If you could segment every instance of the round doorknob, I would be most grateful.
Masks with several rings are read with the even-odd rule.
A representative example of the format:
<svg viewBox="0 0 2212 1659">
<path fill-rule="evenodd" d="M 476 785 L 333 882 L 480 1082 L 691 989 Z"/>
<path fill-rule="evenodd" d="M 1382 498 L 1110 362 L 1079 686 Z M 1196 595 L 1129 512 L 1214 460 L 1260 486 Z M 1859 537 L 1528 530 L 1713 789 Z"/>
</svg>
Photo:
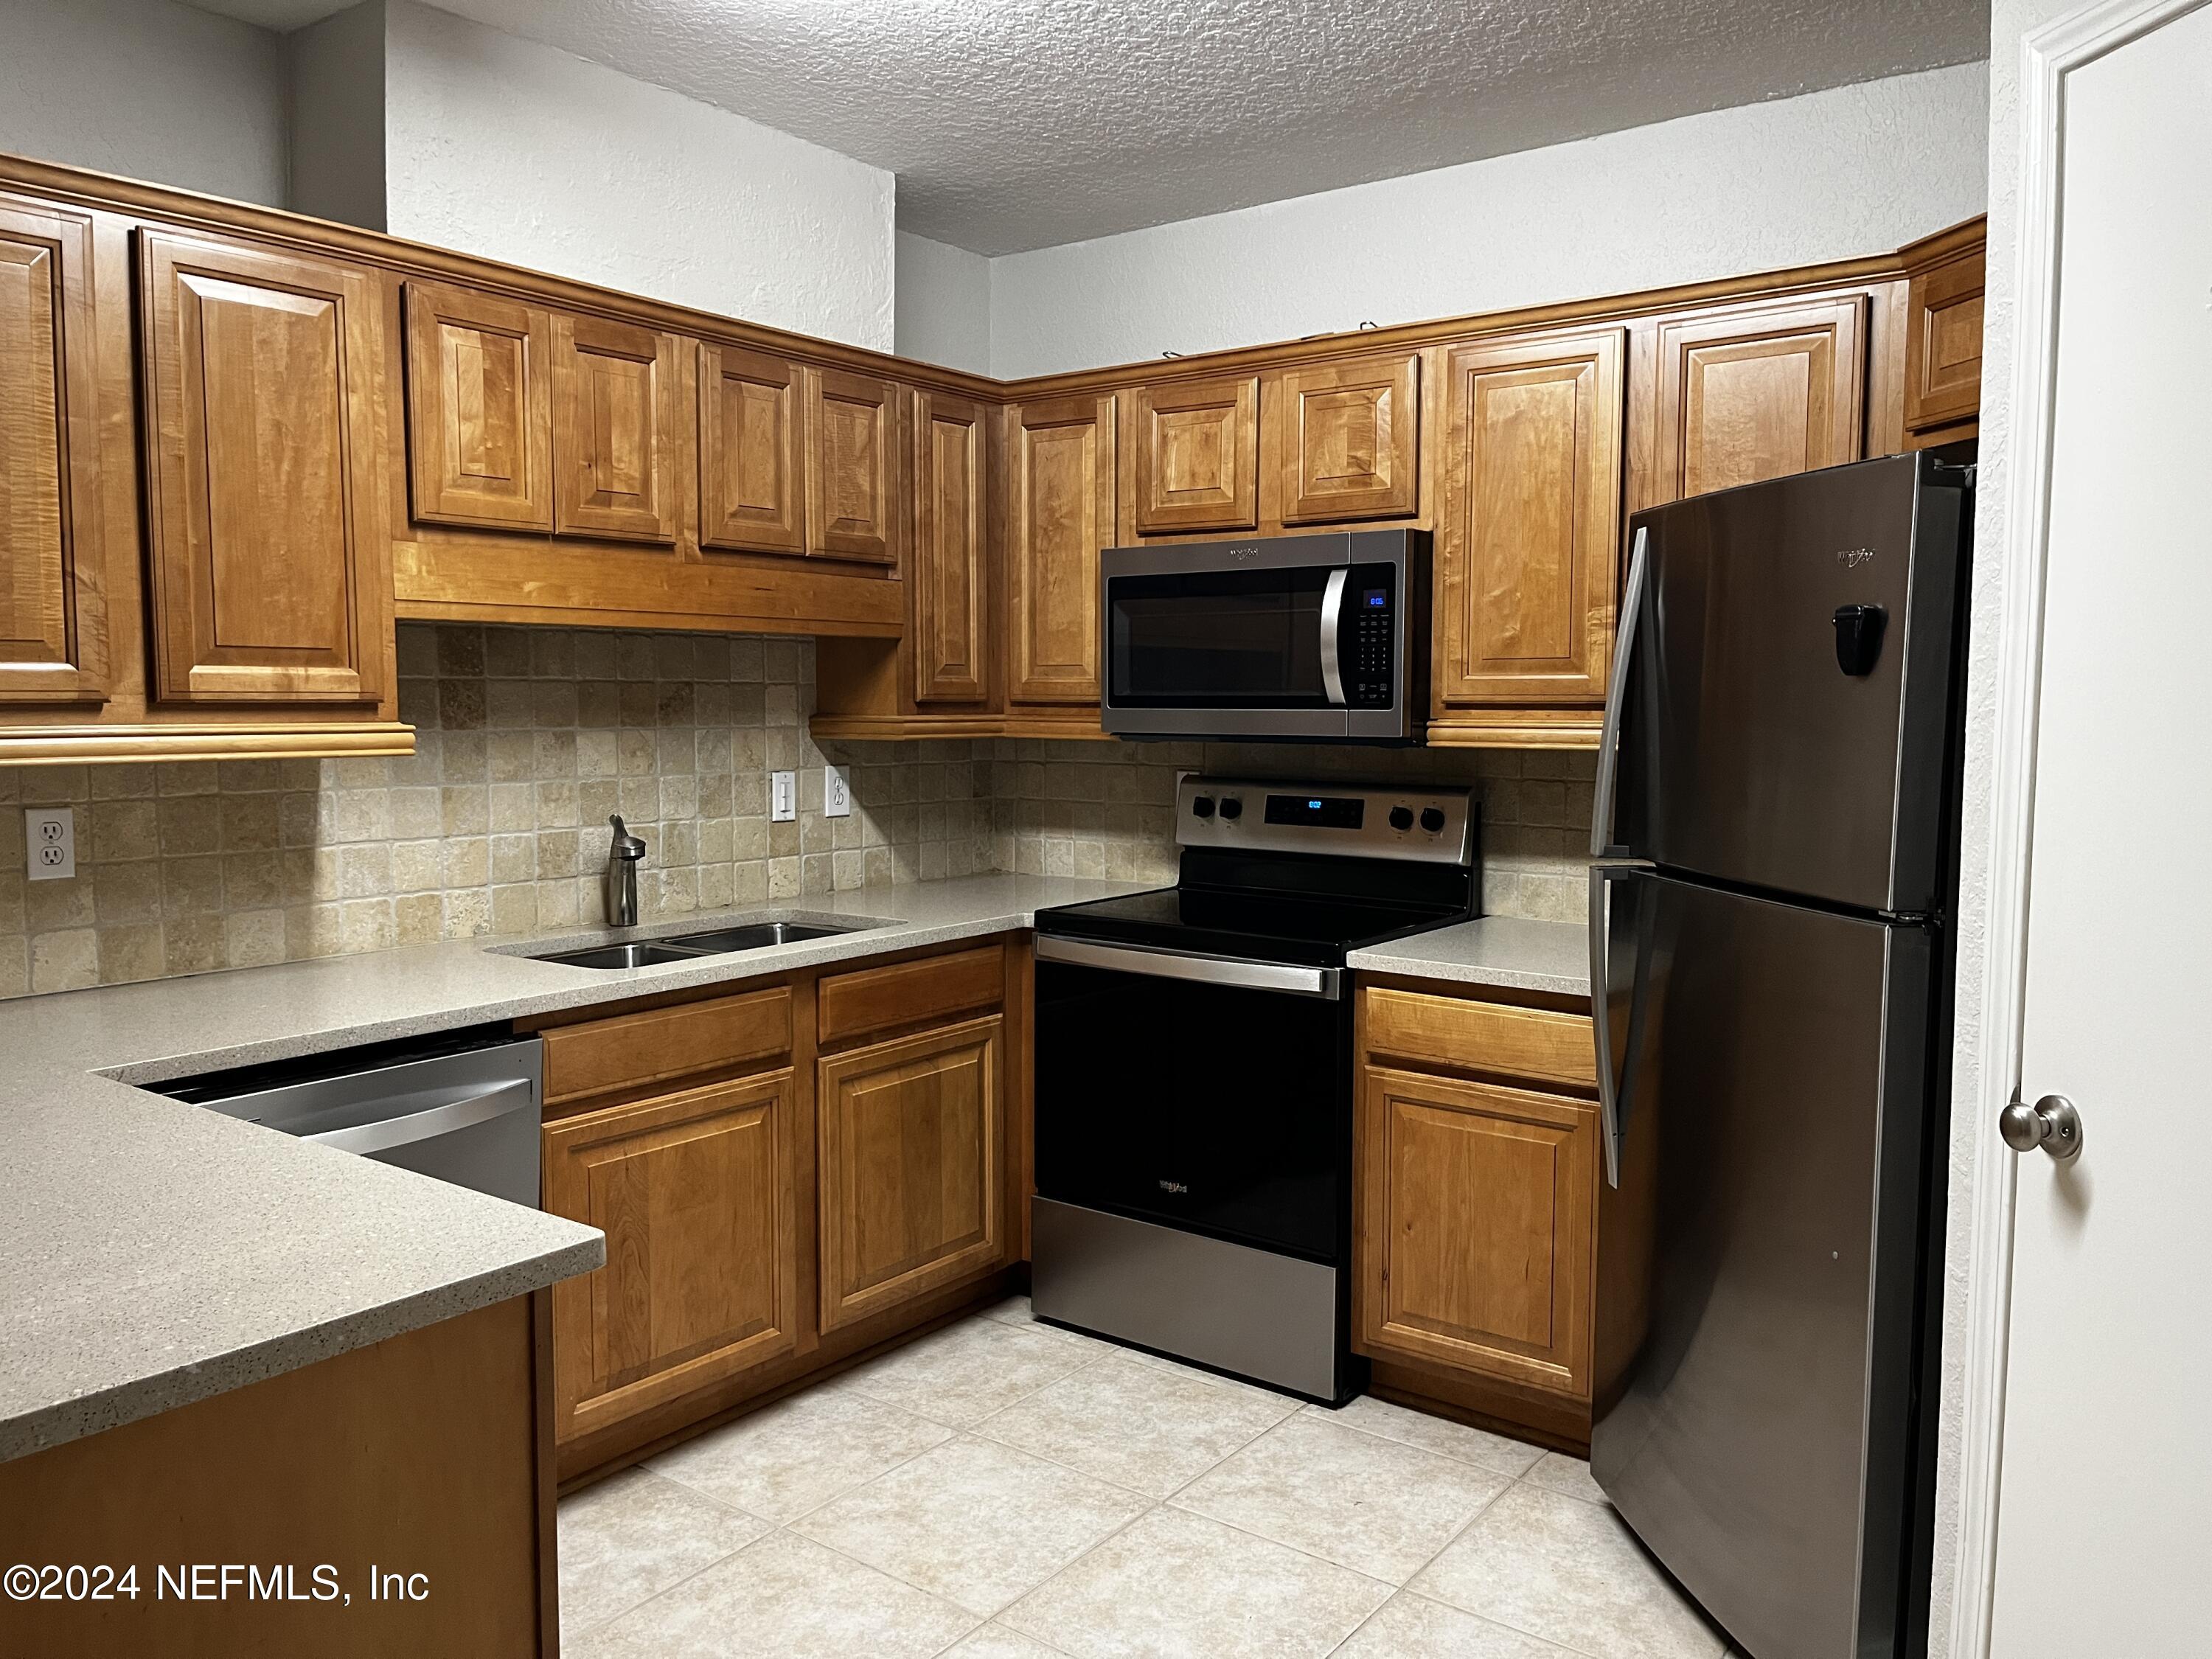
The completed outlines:
<svg viewBox="0 0 2212 1659">
<path fill-rule="evenodd" d="M 2000 1114 L 2000 1133 L 2007 1146 L 2017 1152 L 2026 1153 L 2039 1147 L 2060 1162 L 2069 1161 L 2079 1154 L 2082 1141 L 2081 1124 L 2076 1109 L 2069 1100 L 2057 1094 L 2041 1097 L 2031 1106 L 2016 1097 Z"/>
</svg>

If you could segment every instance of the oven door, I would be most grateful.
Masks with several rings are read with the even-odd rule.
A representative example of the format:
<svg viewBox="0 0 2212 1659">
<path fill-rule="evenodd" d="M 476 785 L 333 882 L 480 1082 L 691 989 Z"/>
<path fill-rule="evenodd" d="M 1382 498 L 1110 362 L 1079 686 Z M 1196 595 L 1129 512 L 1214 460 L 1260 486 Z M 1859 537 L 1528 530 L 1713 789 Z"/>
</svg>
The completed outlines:
<svg viewBox="0 0 2212 1659">
<path fill-rule="evenodd" d="M 1347 535 L 1245 544 L 1109 550 L 1102 557 L 1104 729 L 1137 736 L 1403 737 L 1404 729 L 1406 559 L 1365 556 L 1382 549 L 1353 549 Z M 1403 547 L 1406 537 L 1370 538 Z"/>
<path fill-rule="evenodd" d="M 1036 1191 L 1049 1199 L 1338 1266 L 1348 1245 L 1348 1170 L 1352 1137 L 1351 1021 L 1338 970 L 1234 963 L 1039 936 L 1036 963 L 1035 1151 Z"/>
</svg>

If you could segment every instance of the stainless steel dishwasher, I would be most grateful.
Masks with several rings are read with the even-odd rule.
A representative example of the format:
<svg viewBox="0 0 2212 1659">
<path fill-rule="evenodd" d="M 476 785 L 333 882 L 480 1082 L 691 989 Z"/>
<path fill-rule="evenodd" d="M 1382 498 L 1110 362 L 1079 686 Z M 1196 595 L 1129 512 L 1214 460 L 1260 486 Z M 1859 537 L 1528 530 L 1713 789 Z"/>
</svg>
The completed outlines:
<svg viewBox="0 0 2212 1659">
<path fill-rule="evenodd" d="M 544 1046 L 538 1037 L 517 1038 L 505 1027 L 479 1027 L 428 1038 L 385 1043 L 148 1085 L 156 1092 L 313 1141 L 538 1208 Z"/>
</svg>

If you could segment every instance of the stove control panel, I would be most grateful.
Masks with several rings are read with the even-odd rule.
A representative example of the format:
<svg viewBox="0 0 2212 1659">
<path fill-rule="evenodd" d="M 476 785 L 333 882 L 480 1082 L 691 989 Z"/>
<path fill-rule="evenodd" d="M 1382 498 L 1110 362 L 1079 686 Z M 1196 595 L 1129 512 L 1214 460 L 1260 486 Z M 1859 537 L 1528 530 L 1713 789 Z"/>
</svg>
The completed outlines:
<svg viewBox="0 0 2212 1659">
<path fill-rule="evenodd" d="M 1238 780 L 1188 775 L 1178 784 L 1177 842 L 1182 846 L 1468 864 L 1474 854 L 1478 809 L 1472 791 L 1298 781 Z"/>
</svg>

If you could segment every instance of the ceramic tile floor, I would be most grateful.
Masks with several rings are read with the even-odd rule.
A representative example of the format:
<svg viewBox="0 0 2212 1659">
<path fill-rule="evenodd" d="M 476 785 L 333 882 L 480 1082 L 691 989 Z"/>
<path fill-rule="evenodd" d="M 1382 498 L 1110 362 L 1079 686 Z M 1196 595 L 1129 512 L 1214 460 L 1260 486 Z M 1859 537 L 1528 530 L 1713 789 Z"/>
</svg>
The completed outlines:
<svg viewBox="0 0 2212 1659">
<path fill-rule="evenodd" d="M 1721 1659 L 1728 1645 L 1643 1553 L 1578 1461 L 1366 1398 L 1334 1413 L 1037 1323 L 1018 1297 L 592 1486 L 560 1507 L 562 1650 L 568 1659 Z"/>
</svg>

